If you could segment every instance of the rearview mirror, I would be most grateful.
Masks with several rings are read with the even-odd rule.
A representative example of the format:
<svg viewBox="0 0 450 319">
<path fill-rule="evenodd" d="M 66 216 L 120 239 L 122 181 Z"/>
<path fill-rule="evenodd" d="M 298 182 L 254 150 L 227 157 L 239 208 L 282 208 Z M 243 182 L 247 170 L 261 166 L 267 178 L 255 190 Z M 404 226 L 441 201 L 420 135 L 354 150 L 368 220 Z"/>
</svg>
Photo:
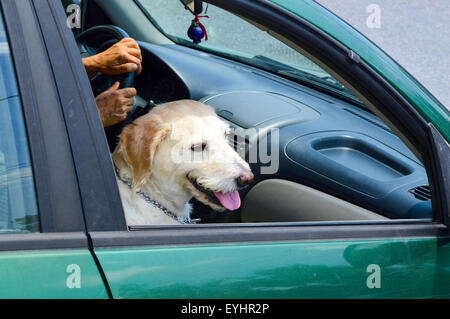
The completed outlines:
<svg viewBox="0 0 450 319">
<path fill-rule="evenodd" d="M 202 13 L 203 9 L 203 4 L 201 0 L 180 0 L 183 5 L 184 5 L 185 9 L 189 10 L 193 15 L 198 15 Z"/>
</svg>

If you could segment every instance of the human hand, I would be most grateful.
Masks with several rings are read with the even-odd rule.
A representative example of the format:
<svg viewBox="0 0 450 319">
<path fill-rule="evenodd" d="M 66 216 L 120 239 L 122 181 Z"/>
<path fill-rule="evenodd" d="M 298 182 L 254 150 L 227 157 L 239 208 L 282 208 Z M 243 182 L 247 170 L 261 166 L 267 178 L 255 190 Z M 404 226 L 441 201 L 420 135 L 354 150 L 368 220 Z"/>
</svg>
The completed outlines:
<svg viewBox="0 0 450 319">
<path fill-rule="evenodd" d="M 96 73 L 100 72 L 107 75 L 117 75 L 136 71 L 138 75 L 142 73 L 142 56 L 140 48 L 136 41 L 130 38 L 126 38 L 115 44 L 105 51 L 93 56 L 83 59 L 83 63 L 89 76 L 90 77 Z"/>
<path fill-rule="evenodd" d="M 117 82 L 107 90 L 96 97 L 96 101 L 99 113 L 104 127 L 112 126 L 119 123 L 123 121 L 127 118 L 127 114 L 131 111 L 135 102 L 134 98 L 137 93 L 136 89 L 132 88 L 119 89 L 120 84 L 121 83 Z"/>
</svg>

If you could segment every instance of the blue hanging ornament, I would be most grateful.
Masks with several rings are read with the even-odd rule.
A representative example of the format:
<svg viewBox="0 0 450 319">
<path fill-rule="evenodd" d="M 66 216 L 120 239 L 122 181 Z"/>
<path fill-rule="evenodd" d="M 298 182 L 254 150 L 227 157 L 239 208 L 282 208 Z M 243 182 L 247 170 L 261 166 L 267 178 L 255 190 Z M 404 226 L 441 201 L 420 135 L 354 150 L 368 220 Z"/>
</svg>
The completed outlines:
<svg viewBox="0 0 450 319">
<path fill-rule="evenodd" d="M 206 42 L 207 40 L 208 42 L 208 37 L 207 32 L 205 27 L 199 20 L 199 18 L 210 18 L 207 16 L 201 16 L 197 15 L 194 20 L 193 19 L 191 25 L 189 28 L 187 34 L 190 39 L 196 44 L 200 44 L 204 37 Z"/>
</svg>

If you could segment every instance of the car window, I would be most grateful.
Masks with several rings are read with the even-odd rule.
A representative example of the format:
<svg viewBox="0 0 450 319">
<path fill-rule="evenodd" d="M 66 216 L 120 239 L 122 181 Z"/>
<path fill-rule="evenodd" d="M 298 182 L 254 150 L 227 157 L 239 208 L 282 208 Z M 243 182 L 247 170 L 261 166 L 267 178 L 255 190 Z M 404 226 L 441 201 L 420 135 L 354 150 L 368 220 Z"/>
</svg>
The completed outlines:
<svg viewBox="0 0 450 319">
<path fill-rule="evenodd" d="M 255 177 L 252 187 L 229 191 L 219 186 L 201 187 L 201 174 L 179 173 L 193 188 L 192 219 L 204 224 L 214 223 L 294 222 L 365 221 L 385 221 L 391 219 L 421 219 L 430 221 L 432 216 L 431 193 L 425 168 L 400 139 L 374 114 L 360 109 L 352 103 L 329 99 L 323 94 L 318 98 L 287 96 L 277 92 L 260 92 L 249 90 L 241 90 L 203 96 L 200 101 L 213 107 L 221 118 L 227 120 L 235 130 L 226 135 L 230 143 L 251 166 Z M 177 0 L 163 2 L 159 0 L 138 0 L 149 15 L 149 19 L 178 44 L 215 52 L 286 77 L 296 77 L 312 85 L 331 88 L 331 83 L 336 82 L 335 90 L 347 91 L 335 79 L 311 61 L 258 28 L 238 17 L 210 5 L 205 10 L 210 18 L 206 22 L 210 40 L 195 46 L 186 34 L 193 17 Z M 173 213 L 142 190 L 139 199 L 157 207 L 172 221 Z M 183 149 L 188 155 L 208 153 L 207 143 L 196 142 Z M 146 84 L 138 93 L 146 90 L 159 91 L 145 79 L 156 68 L 152 66 L 145 71 L 135 84 Z M 133 187 L 129 180 L 120 176 L 118 186 L 125 196 Z M 166 157 L 163 172 L 169 171 L 168 167 L 184 169 L 176 157 L 171 164 Z M 128 226 L 159 223 L 153 220 L 129 220 L 127 215 Z M 186 60 L 187 66 L 191 61 L 192 50 L 184 48 L 178 51 Z M 206 54 L 198 54 L 211 64 L 221 60 Z M 114 160 L 119 173 L 119 163 L 126 163 L 118 151 Z M 217 207 L 238 213 L 224 214 L 210 210 Z M 245 184 L 248 173 L 240 176 L 237 183 Z M 214 71 L 210 78 L 203 79 L 214 84 Z M 240 32 L 229 32 L 230 28 L 242 28 Z M 127 212 L 127 198 L 122 201 Z M 173 50 L 170 46 L 161 50 Z"/>
<path fill-rule="evenodd" d="M 194 17 L 189 11 L 184 9 L 182 3 L 178 0 L 138 0 L 147 12 L 157 27 L 176 43 L 190 46 L 202 50 L 211 51 L 263 69 L 327 92 L 352 101 L 364 107 L 362 102 L 333 77 L 313 62 L 298 52 L 277 39 L 241 18 L 224 10 L 212 5 L 204 5 L 204 14 L 210 18 L 200 18 L 201 23 L 205 25 L 209 41 L 203 41 L 196 46 L 186 33 Z"/>
<path fill-rule="evenodd" d="M 0 233 L 11 232 L 39 232 L 39 220 L 31 161 L 21 102 L 18 89 L 13 63 L 2 16 L 0 11 Z"/>
</svg>

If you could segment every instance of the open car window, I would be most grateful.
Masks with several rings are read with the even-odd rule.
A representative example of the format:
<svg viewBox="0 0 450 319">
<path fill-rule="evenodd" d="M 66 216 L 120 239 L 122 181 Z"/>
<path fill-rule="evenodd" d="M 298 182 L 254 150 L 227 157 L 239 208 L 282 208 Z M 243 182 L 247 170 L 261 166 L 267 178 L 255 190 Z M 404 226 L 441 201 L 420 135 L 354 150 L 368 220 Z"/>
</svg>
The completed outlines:
<svg viewBox="0 0 450 319">
<path fill-rule="evenodd" d="M 178 174 L 184 183 L 195 187 L 186 197 L 191 205 L 192 219 L 202 224 L 210 224 L 327 222 L 411 220 L 431 221 L 432 217 L 431 193 L 427 173 L 422 163 L 381 119 L 361 105 L 360 101 L 329 74 L 305 57 L 263 31 L 239 17 L 212 6 L 205 6 L 205 13 L 210 17 L 204 22 L 210 39 L 194 45 L 186 34 L 193 17 L 177 0 L 167 2 L 139 0 L 140 4 L 150 20 L 177 44 L 169 45 L 141 42 L 144 70 L 134 83 L 138 93 L 137 101 L 144 110 L 152 112 L 157 104 L 192 99 L 211 106 L 222 121 L 230 126 L 230 132 L 225 134 L 227 141 L 250 165 L 255 177 L 254 182 L 248 187 L 227 192 L 217 187 L 202 187 L 199 175 L 193 176 L 190 171 L 174 172 L 183 165 L 172 165 L 168 144 L 174 142 L 157 139 L 161 144 L 153 146 L 155 158 L 165 149 L 166 158 L 151 160 L 152 173 L 143 176 L 155 176 L 160 169 Z M 206 154 L 215 141 L 206 138 L 181 147 L 189 153 Z M 136 197 L 145 205 L 167 208 L 173 200 L 154 203 L 151 199 L 152 189 L 143 187 Z M 118 185 L 122 195 L 134 191 L 129 169 L 122 175 L 117 167 Z M 128 226 L 157 225 L 154 221 L 132 221 Z M 118 155 L 113 159 L 116 166 L 128 162 Z M 132 200 L 121 198 L 126 212 Z M 165 117 L 166 122 L 156 127 L 170 126 L 170 119 Z M 186 188 L 180 187 L 177 194 L 186 195 Z M 229 28 L 242 28 L 241 32 L 229 32 Z M 148 158 L 147 153 L 139 155 L 137 150 L 137 158 Z M 166 175 L 161 181 L 174 180 Z M 205 54 L 197 50 L 207 51 L 214 54 Z M 170 192 L 157 190 L 157 194 Z M 205 201 L 202 195 L 210 196 Z M 194 129 L 199 125 L 188 125 Z M 220 211 L 213 205 L 220 205 Z"/>
</svg>

